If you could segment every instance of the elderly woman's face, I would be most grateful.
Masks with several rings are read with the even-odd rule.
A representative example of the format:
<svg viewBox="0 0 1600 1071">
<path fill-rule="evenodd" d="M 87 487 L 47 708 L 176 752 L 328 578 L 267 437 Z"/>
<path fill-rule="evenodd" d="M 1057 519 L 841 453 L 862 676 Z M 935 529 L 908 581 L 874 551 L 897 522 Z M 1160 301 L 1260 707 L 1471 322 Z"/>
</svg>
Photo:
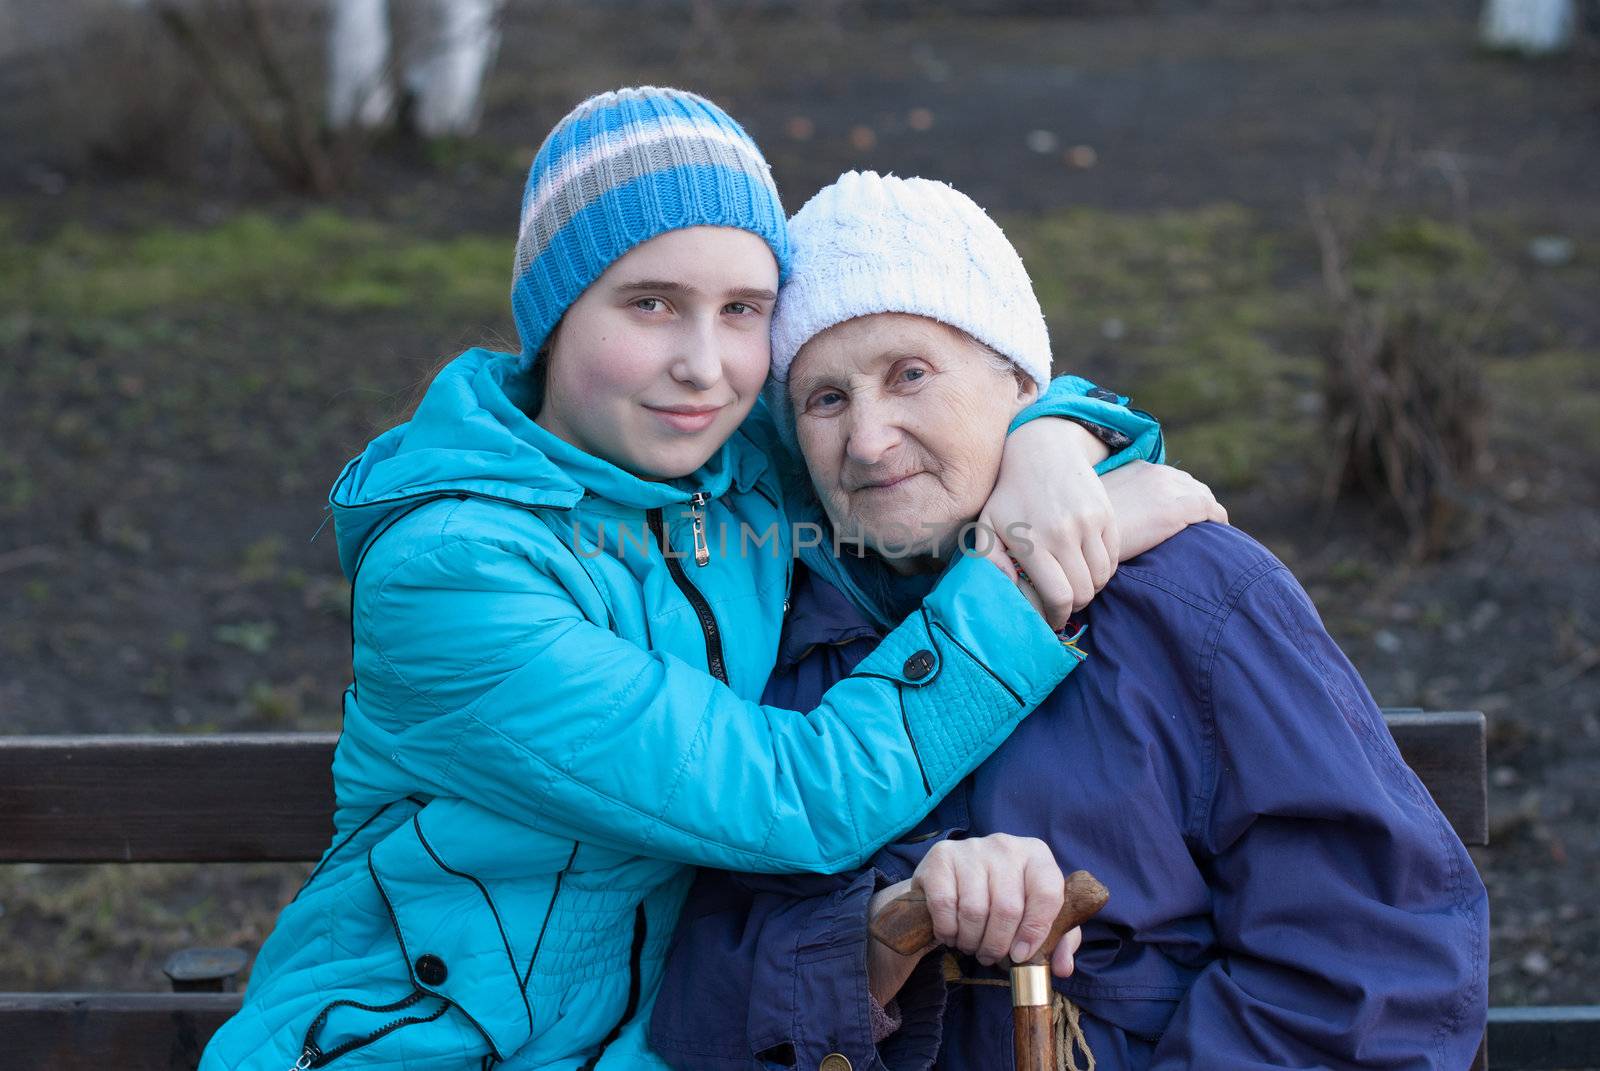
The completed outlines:
<svg viewBox="0 0 1600 1071">
<path fill-rule="evenodd" d="M 842 538 L 862 541 L 904 573 L 929 567 L 952 553 L 960 527 L 976 519 L 995 484 L 1008 423 L 1036 394 L 1034 382 L 1019 377 L 959 330 L 921 316 L 878 314 L 847 321 L 817 335 L 802 348 L 791 367 L 789 387 L 798 440 L 822 504 Z"/>
</svg>

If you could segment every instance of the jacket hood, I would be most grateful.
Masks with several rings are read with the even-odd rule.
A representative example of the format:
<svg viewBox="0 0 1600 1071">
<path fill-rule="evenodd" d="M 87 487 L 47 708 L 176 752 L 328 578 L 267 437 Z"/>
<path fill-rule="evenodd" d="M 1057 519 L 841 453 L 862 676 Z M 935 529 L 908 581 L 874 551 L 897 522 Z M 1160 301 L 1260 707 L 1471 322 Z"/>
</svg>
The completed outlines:
<svg viewBox="0 0 1600 1071">
<path fill-rule="evenodd" d="M 734 450 L 737 434 L 694 474 L 676 481 L 648 481 L 587 453 L 542 428 L 527 413 L 537 410 L 533 381 L 518 366 L 518 356 L 476 348 L 459 355 L 435 377 L 411 420 L 379 435 L 343 469 L 328 495 L 344 574 L 353 579 L 362 551 L 391 514 L 436 497 L 477 497 L 535 509 L 570 509 L 586 497 L 605 499 L 624 507 L 650 510 L 684 502 L 697 490 L 717 498 L 733 484 L 745 488 L 766 466 L 755 449 Z"/>
</svg>

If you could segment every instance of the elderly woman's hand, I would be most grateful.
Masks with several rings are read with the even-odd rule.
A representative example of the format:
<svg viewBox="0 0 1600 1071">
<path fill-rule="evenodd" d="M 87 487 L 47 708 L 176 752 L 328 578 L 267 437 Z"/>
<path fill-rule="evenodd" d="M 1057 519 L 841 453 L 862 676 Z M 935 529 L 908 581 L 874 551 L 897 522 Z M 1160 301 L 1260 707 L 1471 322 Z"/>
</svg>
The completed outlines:
<svg viewBox="0 0 1600 1071">
<path fill-rule="evenodd" d="M 1122 552 L 1119 560 L 1126 561 L 1160 544 L 1189 525 L 1209 521 L 1228 524 L 1228 513 L 1216 500 L 1210 488 L 1183 470 L 1164 465 L 1133 461 L 1118 468 L 1103 477 L 1104 487 L 1117 518 L 1117 525 L 1122 537 Z"/>
<path fill-rule="evenodd" d="M 1055 629 L 1064 627 L 1073 611 L 1082 609 L 1108 581 L 1122 555 L 1119 517 L 1094 466 L 1108 454 L 1104 445 L 1076 423 L 1058 419 L 1040 419 L 1029 422 L 1009 435 L 995 486 L 978 519 L 989 535 L 980 536 L 979 548 L 1013 579 L 1024 580 L 1023 588 Z M 1019 579 L 1016 565 L 1027 574 Z"/>
<path fill-rule="evenodd" d="M 917 887 L 926 897 L 937 943 L 977 956 L 981 963 L 992 964 L 1007 956 L 1019 962 L 1036 954 L 1063 904 L 1065 877 L 1046 843 L 1040 839 L 997 834 L 962 840 L 944 840 L 932 847 L 909 880 L 887 887 L 874 895 L 870 911 L 875 916 L 886 904 Z M 868 974 L 873 997 L 882 1005 L 893 998 L 927 950 L 905 957 L 869 939 Z M 1074 970 L 1073 955 L 1083 940 L 1080 928 L 1069 930 L 1051 954 L 1052 970 L 1063 978 Z"/>
</svg>

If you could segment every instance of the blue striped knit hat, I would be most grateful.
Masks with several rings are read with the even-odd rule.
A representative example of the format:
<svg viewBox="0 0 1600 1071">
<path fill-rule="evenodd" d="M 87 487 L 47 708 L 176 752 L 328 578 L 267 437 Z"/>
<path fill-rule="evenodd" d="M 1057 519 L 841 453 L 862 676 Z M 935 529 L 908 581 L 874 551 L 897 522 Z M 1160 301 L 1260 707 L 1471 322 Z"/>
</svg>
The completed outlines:
<svg viewBox="0 0 1600 1071">
<path fill-rule="evenodd" d="M 767 163 L 750 136 L 718 106 L 692 93 L 669 88 L 633 87 L 596 95 L 582 102 L 554 127 L 534 159 L 524 192 L 511 295 L 524 368 L 529 367 L 565 311 L 611 264 L 635 246 L 670 230 L 703 225 L 735 227 L 765 239 L 777 260 L 781 279 L 787 277 L 789 258 L 786 219 Z"/>
</svg>

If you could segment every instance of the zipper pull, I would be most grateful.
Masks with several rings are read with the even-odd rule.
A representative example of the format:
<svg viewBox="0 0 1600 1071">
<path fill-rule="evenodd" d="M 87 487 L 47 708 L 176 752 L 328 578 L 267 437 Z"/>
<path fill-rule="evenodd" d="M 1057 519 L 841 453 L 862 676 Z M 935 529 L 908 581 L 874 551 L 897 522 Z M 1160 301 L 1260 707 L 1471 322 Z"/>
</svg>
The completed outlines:
<svg viewBox="0 0 1600 1071">
<path fill-rule="evenodd" d="M 288 1071 L 307 1071 L 316 1066 L 316 1061 L 321 1055 L 321 1051 L 315 1045 L 307 1044 L 297 1060 Z"/>
<path fill-rule="evenodd" d="M 709 497 L 703 492 L 695 492 L 690 498 L 696 565 L 702 567 L 708 565 L 710 558 L 705 529 L 705 516 L 704 507 Z"/>
</svg>

